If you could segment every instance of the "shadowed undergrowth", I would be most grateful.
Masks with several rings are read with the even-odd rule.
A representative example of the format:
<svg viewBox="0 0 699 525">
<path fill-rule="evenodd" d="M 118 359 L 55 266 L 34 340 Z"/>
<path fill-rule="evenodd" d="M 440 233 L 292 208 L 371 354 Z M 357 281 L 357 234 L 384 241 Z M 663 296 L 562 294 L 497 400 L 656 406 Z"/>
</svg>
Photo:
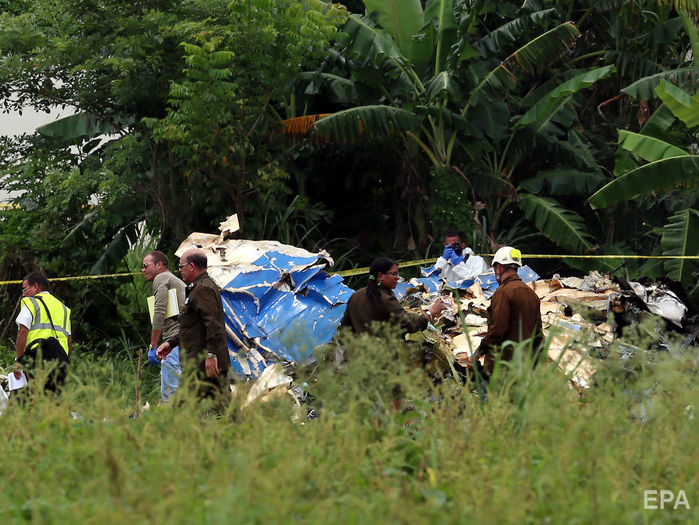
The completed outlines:
<svg viewBox="0 0 699 525">
<path fill-rule="evenodd" d="M 373 522 L 437 523 L 446 522 L 625 522 L 691 520 L 693 509 L 642 510 L 644 489 L 685 491 L 693 508 L 697 503 L 697 358 L 689 353 L 682 359 L 659 358 L 651 366 L 629 361 L 622 367 L 601 360 L 597 386 L 579 397 L 555 368 L 546 365 L 531 373 L 517 363 L 492 381 L 485 404 L 472 388 L 449 379 L 435 386 L 415 364 L 416 358 L 394 338 L 362 336 L 345 342 L 350 358 L 339 372 L 324 358 L 301 374 L 320 418 L 306 420 L 288 395 L 241 409 L 248 385 L 243 384 L 227 413 L 216 419 L 182 393 L 179 406 L 156 406 L 134 418 L 135 364 L 126 354 L 120 360 L 75 359 L 68 387 L 60 402 L 36 395 L 26 407 L 11 405 L 0 419 L 3 483 L 0 495 L 0 523 L 159 523 L 240 522 L 259 523 L 302 522 L 358 523 Z M 158 399 L 157 374 L 146 368 L 143 384 L 144 399 Z"/>
</svg>

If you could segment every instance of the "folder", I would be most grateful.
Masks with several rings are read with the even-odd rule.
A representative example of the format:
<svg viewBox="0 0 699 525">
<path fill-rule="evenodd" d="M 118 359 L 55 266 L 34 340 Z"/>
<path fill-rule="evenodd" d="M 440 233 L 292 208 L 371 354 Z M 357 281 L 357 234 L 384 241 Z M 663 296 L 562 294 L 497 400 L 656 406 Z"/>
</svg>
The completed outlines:
<svg viewBox="0 0 699 525">
<path fill-rule="evenodd" d="M 166 319 L 175 316 L 179 315 L 179 309 L 177 295 L 177 290 L 174 288 L 168 290 L 168 298 L 165 317 Z M 151 323 L 153 322 L 154 312 L 155 296 L 149 296 L 147 300 L 148 307 Z"/>
</svg>

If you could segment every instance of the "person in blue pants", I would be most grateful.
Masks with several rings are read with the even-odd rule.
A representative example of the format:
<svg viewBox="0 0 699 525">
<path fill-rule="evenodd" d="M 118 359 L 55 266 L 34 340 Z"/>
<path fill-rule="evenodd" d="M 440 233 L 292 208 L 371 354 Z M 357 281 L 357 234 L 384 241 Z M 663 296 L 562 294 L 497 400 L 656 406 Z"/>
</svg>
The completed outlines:
<svg viewBox="0 0 699 525">
<path fill-rule="evenodd" d="M 175 348 L 160 363 L 155 353 L 161 339 L 167 340 L 179 335 L 179 313 L 184 305 L 186 284 L 169 271 L 169 259 L 162 251 L 151 251 L 143 258 L 142 272 L 146 280 L 153 283 L 152 330 L 150 336 L 150 345 L 148 353 L 148 360 L 156 366 L 161 365 L 161 394 L 163 402 L 167 402 L 177 391 L 181 374 L 181 370 L 179 358 L 179 347 Z"/>
</svg>

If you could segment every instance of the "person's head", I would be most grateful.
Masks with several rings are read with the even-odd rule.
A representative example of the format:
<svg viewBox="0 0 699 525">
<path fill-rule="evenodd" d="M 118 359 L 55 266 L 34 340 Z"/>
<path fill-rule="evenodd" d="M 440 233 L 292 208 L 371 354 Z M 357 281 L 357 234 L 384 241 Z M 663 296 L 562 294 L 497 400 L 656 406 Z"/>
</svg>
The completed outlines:
<svg viewBox="0 0 699 525">
<path fill-rule="evenodd" d="M 147 281 L 151 281 L 159 274 L 168 271 L 169 263 L 169 259 L 163 252 L 155 250 L 148 253 L 143 259 L 142 272 Z"/>
<path fill-rule="evenodd" d="M 516 273 L 518 268 L 522 266 L 521 255 L 521 251 L 509 246 L 504 246 L 497 250 L 493 258 L 493 264 L 492 264 L 496 279 L 500 283 L 503 278 L 513 273 Z"/>
<path fill-rule="evenodd" d="M 41 292 L 49 290 L 49 282 L 45 275 L 40 272 L 32 272 L 25 276 L 22 283 L 22 297 L 31 297 Z"/>
<path fill-rule="evenodd" d="M 454 229 L 450 229 L 445 232 L 444 246 L 450 246 L 454 244 L 460 244 L 462 251 L 466 246 L 463 233 L 460 230 Z"/>
<path fill-rule="evenodd" d="M 180 272 L 182 276 L 183 281 L 187 283 L 192 283 L 200 275 L 206 271 L 207 267 L 207 258 L 204 252 L 198 249 L 191 249 L 184 252 L 180 258 L 180 262 L 178 266 Z"/>
<path fill-rule="evenodd" d="M 370 266 L 368 286 L 369 297 L 377 296 L 379 286 L 393 290 L 397 285 L 399 277 L 398 267 L 395 261 L 382 257 L 374 260 Z"/>
</svg>

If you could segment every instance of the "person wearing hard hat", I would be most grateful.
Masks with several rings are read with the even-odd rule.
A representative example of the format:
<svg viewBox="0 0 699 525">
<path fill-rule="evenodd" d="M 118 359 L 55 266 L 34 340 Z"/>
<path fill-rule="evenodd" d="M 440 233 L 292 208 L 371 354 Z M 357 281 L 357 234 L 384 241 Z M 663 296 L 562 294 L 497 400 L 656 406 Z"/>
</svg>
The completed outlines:
<svg viewBox="0 0 699 525">
<path fill-rule="evenodd" d="M 522 266 L 521 252 L 513 247 L 506 246 L 497 250 L 493 258 L 493 269 L 499 286 L 492 297 L 487 313 L 488 327 L 477 353 L 485 356 L 484 367 L 486 374 L 492 373 L 495 360 L 494 352 L 499 352 L 503 344 L 509 341 L 517 343 L 531 338 L 533 343 L 531 347 L 535 353 L 533 363 L 535 367 L 539 357 L 538 350 L 542 340 L 542 328 L 540 312 L 540 300 L 533 290 L 526 285 L 517 274 L 517 269 Z M 512 360 L 514 349 L 513 343 L 502 347 L 501 359 L 508 361 Z"/>
</svg>

